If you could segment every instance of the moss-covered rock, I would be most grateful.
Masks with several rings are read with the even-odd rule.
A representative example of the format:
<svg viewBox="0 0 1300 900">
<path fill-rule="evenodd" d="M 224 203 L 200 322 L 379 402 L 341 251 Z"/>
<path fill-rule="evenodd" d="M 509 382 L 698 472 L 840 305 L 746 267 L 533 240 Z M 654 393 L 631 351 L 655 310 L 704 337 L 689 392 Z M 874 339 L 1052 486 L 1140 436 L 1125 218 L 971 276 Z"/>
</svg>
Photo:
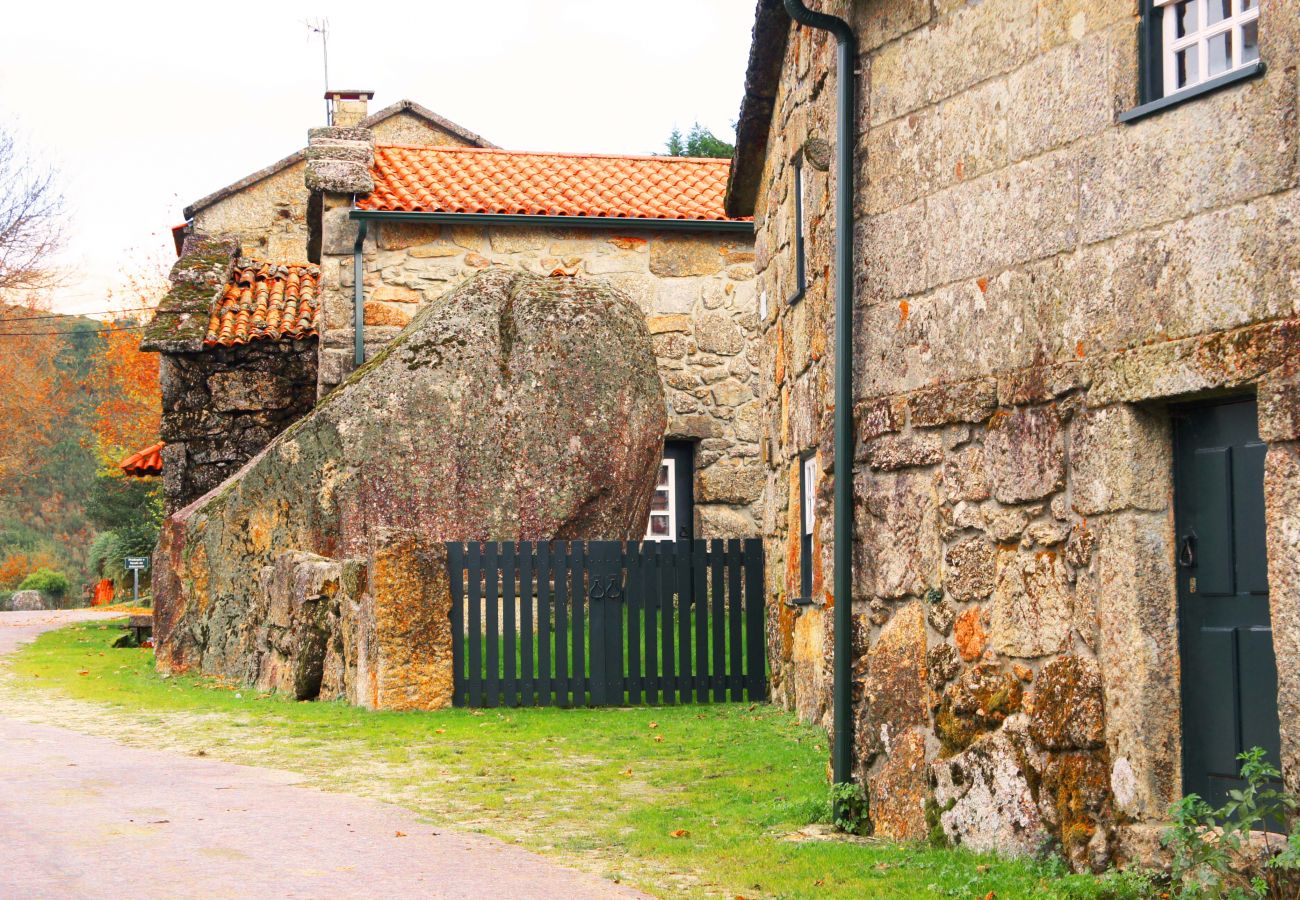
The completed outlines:
<svg viewBox="0 0 1300 900">
<path fill-rule="evenodd" d="M 361 567 L 369 574 L 359 599 L 337 604 L 342 621 L 325 642 L 325 653 L 352 654 L 340 664 L 355 677 L 325 673 L 353 702 L 408 708 L 450 700 L 449 634 L 435 623 L 444 595 L 424 589 L 436 575 L 441 542 L 448 540 L 631 539 L 642 534 L 666 428 L 663 394 L 642 313 L 630 300 L 603 284 L 493 270 L 480 274 L 420 313 L 390 346 L 249 462 L 237 475 L 165 521 L 154 568 L 158 664 L 163 670 L 194 669 L 256 681 L 271 659 L 265 642 L 266 614 L 278 601 L 266 595 L 261 572 L 290 550 Z M 421 666 L 439 659 L 447 677 Z M 282 659 L 274 664 L 292 673 L 297 663 Z"/>
</svg>

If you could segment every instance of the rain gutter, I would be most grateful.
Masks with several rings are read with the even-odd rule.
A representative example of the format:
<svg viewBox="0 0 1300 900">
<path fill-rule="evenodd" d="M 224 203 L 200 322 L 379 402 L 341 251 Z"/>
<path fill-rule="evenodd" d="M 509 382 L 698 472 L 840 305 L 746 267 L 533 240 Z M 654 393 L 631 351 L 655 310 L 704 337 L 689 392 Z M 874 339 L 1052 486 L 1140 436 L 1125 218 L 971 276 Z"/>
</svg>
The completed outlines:
<svg viewBox="0 0 1300 900">
<path fill-rule="evenodd" d="M 412 211 L 360 210 L 353 209 L 350 218 L 362 221 L 373 220 L 446 224 L 498 225 L 577 228 L 615 228 L 619 229 L 642 228 L 662 230 L 709 232 L 733 232 L 753 235 L 754 223 L 749 220 L 717 220 L 549 215 Z"/>
<path fill-rule="evenodd" d="M 835 315 L 834 419 L 833 572 L 834 624 L 832 776 L 835 784 L 851 781 L 852 759 L 851 680 L 852 577 L 852 467 L 853 463 L 852 404 L 853 345 L 852 334 L 852 216 L 854 173 L 855 70 L 856 39 L 851 27 L 842 19 L 807 9 L 803 0 L 783 0 L 788 15 L 800 24 L 832 33 L 837 42 L 837 140 L 835 216 Z"/>
</svg>

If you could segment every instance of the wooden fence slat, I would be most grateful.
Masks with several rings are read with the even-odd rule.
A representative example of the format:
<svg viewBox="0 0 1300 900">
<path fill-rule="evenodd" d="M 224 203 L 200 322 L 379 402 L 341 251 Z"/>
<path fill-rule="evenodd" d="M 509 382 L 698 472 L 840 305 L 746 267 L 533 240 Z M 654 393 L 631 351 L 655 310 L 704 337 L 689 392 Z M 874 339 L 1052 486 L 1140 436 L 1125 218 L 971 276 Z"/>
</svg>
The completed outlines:
<svg viewBox="0 0 1300 900">
<path fill-rule="evenodd" d="M 707 702 L 709 698 L 709 676 L 711 671 L 709 661 L 709 623 L 707 567 L 708 561 L 707 543 L 703 540 L 693 540 L 692 545 L 691 564 L 693 587 L 693 602 L 695 622 L 695 698 L 697 702 Z"/>
<path fill-rule="evenodd" d="M 608 561 L 606 557 L 607 549 L 605 542 L 593 541 L 588 543 L 586 556 L 589 588 L 587 610 L 589 618 L 588 642 L 590 702 L 592 706 L 610 705 L 605 677 L 609 660 L 605 640 L 606 617 L 608 604 L 605 599 Z"/>
<path fill-rule="evenodd" d="M 626 595 L 627 599 L 626 632 L 627 657 L 626 666 L 627 703 L 640 706 L 642 700 L 643 681 L 641 673 L 641 648 L 640 644 L 642 607 L 642 596 L 644 591 L 643 565 L 644 561 L 643 544 L 630 542 L 627 547 Z"/>
<path fill-rule="evenodd" d="M 554 702 L 551 693 L 551 662 L 552 616 L 550 599 L 552 578 L 551 549 L 549 542 L 539 542 L 536 548 L 537 560 L 536 565 L 537 587 L 537 627 L 538 639 L 536 695 L 533 702 L 539 705 L 550 705 Z"/>
<path fill-rule="evenodd" d="M 661 551 L 662 547 L 661 542 L 646 545 L 648 569 L 645 574 L 644 617 L 643 637 L 645 650 L 645 691 L 647 704 L 657 704 L 659 700 L 660 670 L 657 639 L 663 563 Z"/>
<path fill-rule="evenodd" d="M 676 568 L 678 635 L 678 646 L 679 660 L 677 688 L 679 703 L 690 703 L 693 698 L 693 671 L 691 655 L 691 641 L 692 637 L 691 620 L 693 611 L 692 596 L 693 591 L 691 541 L 678 541 L 675 546 Z"/>
<path fill-rule="evenodd" d="M 569 636 L 568 601 L 571 565 L 570 546 L 569 542 L 557 542 L 553 545 L 555 552 L 553 558 L 555 569 L 554 585 L 555 589 L 555 676 L 554 680 L 555 704 L 559 706 L 569 706 L 571 671 L 568 649 Z"/>
<path fill-rule="evenodd" d="M 486 579 L 484 596 L 486 627 L 486 633 L 483 638 L 486 646 L 486 678 L 485 705 L 490 708 L 498 706 L 500 702 L 501 679 L 500 658 L 501 625 L 499 617 L 500 609 L 499 581 L 500 569 L 500 544 L 489 540 L 486 544 L 484 563 Z"/>
<path fill-rule="evenodd" d="M 452 654 L 453 662 L 453 706 L 465 706 L 465 653 L 464 640 L 465 636 L 464 609 L 464 560 L 463 545 L 459 542 L 450 542 L 446 544 L 448 557 L 448 572 L 452 598 L 450 617 L 451 621 Z"/>
<path fill-rule="evenodd" d="M 712 571 L 712 584 L 710 610 L 712 637 L 711 671 L 713 688 L 713 700 L 717 702 L 726 700 L 725 686 L 726 658 L 725 641 L 724 540 L 714 538 L 710 543 L 710 559 Z"/>
<path fill-rule="evenodd" d="M 502 653 L 502 705 L 511 707 L 518 706 L 518 692 L 516 676 L 517 664 L 517 609 L 518 597 L 516 585 L 517 557 L 516 544 L 512 541 L 502 543 L 501 554 L 502 591 L 501 597 Z"/>
<path fill-rule="evenodd" d="M 748 698 L 751 702 L 766 699 L 766 634 L 764 623 L 766 609 L 763 558 L 763 544 L 761 539 L 751 538 L 744 541 L 746 637 L 746 675 Z"/>
<path fill-rule="evenodd" d="M 534 705 L 534 638 L 533 615 L 534 598 L 533 577 L 533 544 L 528 541 L 521 541 L 518 548 L 518 567 L 519 585 L 518 600 L 520 629 L 519 638 L 520 651 L 519 692 L 519 705 L 524 706 Z"/>
<path fill-rule="evenodd" d="M 675 696 L 676 678 L 674 628 L 674 592 L 676 585 L 676 548 L 674 542 L 666 541 L 660 543 L 662 558 L 664 563 L 663 576 L 659 584 L 661 601 L 660 637 L 662 646 L 661 659 L 662 679 L 661 677 L 662 703 L 673 704 L 677 701 Z"/>
<path fill-rule="evenodd" d="M 578 707 L 587 705 L 586 685 L 588 674 L 585 634 L 586 630 L 586 556 L 584 542 L 574 541 L 571 548 L 572 556 L 571 572 L 572 580 L 570 595 L 571 603 L 571 612 L 573 676 L 571 680 L 571 688 L 573 695 L 573 704 Z"/>
<path fill-rule="evenodd" d="M 482 576 L 482 548 L 480 543 L 476 541 L 469 544 L 468 560 L 469 618 L 468 631 L 466 637 L 469 643 L 469 671 L 468 692 L 470 707 L 481 707 L 483 703 L 483 677 Z"/>
<path fill-rule="evenodd" d="M 742 581 L 743 575 L 740 539 L 728 539 L 728 588 L 729 646 L 728 681 L 731 691 L 731 701 L 743 701 L 743 666 Z"/>
</svg>

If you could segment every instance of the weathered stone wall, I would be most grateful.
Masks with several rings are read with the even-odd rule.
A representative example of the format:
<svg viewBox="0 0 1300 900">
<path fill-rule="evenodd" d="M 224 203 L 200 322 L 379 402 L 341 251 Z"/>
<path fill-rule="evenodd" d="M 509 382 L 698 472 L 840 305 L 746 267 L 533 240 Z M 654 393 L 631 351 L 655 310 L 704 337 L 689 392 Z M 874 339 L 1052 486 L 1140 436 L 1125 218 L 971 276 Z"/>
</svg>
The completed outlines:
<svg viewBox="0 0 1300 900">
<path fill-rule="evenodd" d="M 309 193 L 304 186 L 305 159 L 292 164 L 194 213 L 192 228 L 196 233 L 225 235 L 237 239 L 248 256 L 280 263 L 299 263 L 307 261 Z M 403 110 L 373 124 L 370 128 L 377 140 L 384 143 L 435 145 L 464 145 L 463 140 L 411 111 Z"/>
<path fill-rule="evenodd" d="M 342 696 L 357 704 L 387 708 L 436 708 L 451 704 L 451 679 L 446 540 L 629 539 L 640 533 L 649 512 L 665 419 L 663 392 L 642 313 L 628 298 L 603 285 L 496 270 L 482 273 L 418 315 L 408 330 L 214 492 L 166 518 L 152 568 L 158 668 L 218 674 L 306 698 Z"/>
<path fill-rule="evenodd" d="M 868 789 L 879 834 L 917 838 L 935 828 L 968 846 L 1027 852 L 1055 839 L 1078 867 L 1136 855 L 1182 787 L 1168 402 L 1221 390 L 1261 391 L 1261 434 L 1270 444 L 1266 474 L 1269 568 L 1288 782 L 1300 787 L 1300 550 L 1293 511 L 1300 481 L 1294 366 L 1300 358 L 1300 202 L 1296 118 L 1300 6 L 1264 1 L 1259 36 L 1267 75 L 1124 126 L 1114 117 L 1137 103 L 1137 21 L 1132 0 L 987 0 L 977 3 L 884 0 L 817 4 L 854 22 L 861 44 L 855 221 L 856 405 L 854 596 L 858 772 Z M 774 694 L 809 719 L 823 719 L 829 703 L 830 606 L 829 503 L 836 460 L 830 459 L 832 177 L 804 164 L 811 227 L 809 295 L 793 307 L 782 302 L 793 290 L 791 163 L 810 139 L 833 140 L 834 47 L 821 32 L 792 31 L 769 141 L 755 250 L 760 292 L 769 295 L 762 387 Z M 782 602 L 797 593 L 797 460 L 818 447 L 824 472 L 818 495 L 817 606 L 797 613 Z"/>
<path fill-rule="evenodd" d="M 162 424 L 165 508 L 169 512 L 182 508 L 226 480 L 282 431 L 310 411 L 316 402 L 317 342 L 313 339 L 302 341 L 256 341 L 237 347 L 216 347 L 194 353 L 161 353 Z"/>
<path fill-rule="evenodd" d="M 646 316 L 668 401 L 667 437 L 697 440 L 696 516 L 698 537 L 744 537 L 757 533 L 756 503 L 762 490 L 762 472 L 758 461 L 759 409 L 755 394 L 759 354 L 752 246 L 748 237 L 726 234 L 507 227 L 466 227 L 370 222 L 365 247 L 365 340 L 369 357 L 391 340 L 422 305 L 433 303 L 463 279 L 492 266 L 507 267 L 539 274 L 604 280 L 634 299 Z M 322 395 L 342 380 L 353 367 L 354 224 L 344 206 L 325 211 L 322 265 L 322 339 L 320 385 Z"/>
</svg>

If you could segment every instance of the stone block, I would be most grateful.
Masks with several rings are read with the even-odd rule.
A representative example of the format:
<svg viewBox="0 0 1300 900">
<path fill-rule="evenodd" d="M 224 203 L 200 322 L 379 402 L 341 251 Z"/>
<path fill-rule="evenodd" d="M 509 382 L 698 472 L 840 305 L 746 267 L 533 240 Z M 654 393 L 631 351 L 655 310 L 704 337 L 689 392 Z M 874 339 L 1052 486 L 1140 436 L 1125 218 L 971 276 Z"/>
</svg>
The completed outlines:
<svg viewBox="0 0 1300 900">
<path fill-rule="evenodd" d="M 602 275 L 614 273 L 646 272 L 646 260 L 644 255 L 633 252 L 619 252 L 589 257 L 585 261 L 586 273 L 594 275 Z"/>
<path fill-rule="evenodd" d="M 650 306 L 650 310 L 663 314 L 690 314 L 701 297 L 701 286 L 699 280 L 692 278 L 681 279 L 669 279 L 649 280 L 647 287 L 647 296 L 653 296 Z M 624 278 L 639 278 L 644 277 L 634 273 L 625 273 Z M 617 275 L 603 276 L 617 286 L 619 282 L 614 281 Z"/>
<path fill-rule="evenodd" d="M 933 465 L 943 459 L 943 449 L 940 436 L 936 433 L 912 432 L 905 434 L 886 434 L 864 442 L 864 459 L 874 469 L 887 471 L 912 467 Z"/>
<path fill-rule="evenodd" d="M 1006 121 L 1009 159 L 1015 161 L 1061 147 L 1084 136 L 1097 133 L 1111 127 L 1113 118 L 1108 90 L 1109 69 L 1107 62 L 1109 47 L 1105 35 L 1059 47 L 1038 57 L 1008 77 L 1007 86 L 1009 97 Z"/>
<path fill-rule="evenodd" d="M 1028 554 L 1012 550 L 998 553 L 996 579 L 990 613 L 990 636 L 992 649 L 1007 656 L 1022 658 L 1033 658 L 1060 652 L 1068 642 L 1072 621 L 1072 593 L 1066 579 L 1065 568 L 1054 553 L 1044 551 Z"/>
<path fill-rule="evenodd" d="M 750 515 L 745 511 L 726 506 L 706 504 L 702 504 L 696 508 L 697 523 L 697 536 L 702 539 L 721 538 L 749 538 L 758 534 L 758 528 Z"/>
<path fill-rule="evenodd" d="M 999 731 L 982 738 L 963 753 L 931 765 L 935 785 L 934 800 L 941 810 L 940 823 L 949 842 L 975 853 L 986 852 L 1011 856 L 1032 857 L 1039 853 L 1048 836 L 1028 781 L 1028 768 L 1034 757 L 1021 736 Z"/>
<path fill-rule="evenodd" d="M 968 662 L 973 662 L 981 658 L 987 645 L 988 636 L 986 631 L 984 610 L 978 606 L 970 606 L 955 618 L 953 630 L 953 641 L 962 659 Z"/>
<path fill-rule="evenodd" d="M 891 301 L 924 290 L 930 283 L 928 269 L 929 228 L 926 202 L 918 201 L 889 211 L 861 219 L 855 227 L 855 258 L 861 260 L 855 290 L 861 302 L 876 303 Z"/>
<path fill-rule="evenodd" d="M 689 315 L 681 314 L 650 316 L 646 319 L 648 329 L 651 335 L 673 332 L 689 333 L 691 322 Z"/>
<path fill-rule="evenodd" d="M 1271 375 L 1260 382 L 1258 390 L 1258 415 L 1260 439 L 1272 443 L 1300 440 L 1300 374 L 1283 372 Z"/>
<path fill-rule="evenodd" d="M 1266 456 L 1264 486 L 1267 527 L 1266 536 L 1270 614 L 1278 676 L 1278 699 L 1282 746 L 1282 767 L 1287 787 L 1293 791 L 1300 789 L 1300 444 L 1289 442 L 1270 447 Z"/>
<path fill-rule="evenodd" d="M 651 273 L 663 277 L 678 277 L 714 274 L 722 270 L 724 261 L 718 247 L 713 241 L 701 240 L 699 236 L 663 234 L 654 236 L 649 243 L 649 265 Z M 629 257 L 639 269 L 644 267 L 644 262 L 636 253 Z"/>
<path fill-rule="evenodd" d="M 1040 47 L 1044 50 L 1072 41 L 1080 41 L 1088 35 L 1104 30 L 1117 23 L 1135 24 L 1135 8 L 1131 0 L 1054 0 L 1039 5 L 1038 18 Z"/>
<path fill-rule="evenodd" d="M 724 459 L 700 471 L 696 489 L 696 501 L 703 503 L 747 504 L 756 501 L 762 493 L 764 481 L 762 470 L 755 464 L 732 459 Z"/>
<path fill-rule="evenodd" d="M 1103 695 L 1100 675 L 1095 661 L 1085 657 L 1066 655 L 1048 662 L 1039 673 L 1034 691 L 1029 733 L 1040 747 L 1054 751 L 1099 749 L 1104 743 Z"/>
<path fill-rule="evenodd" d="M 980 446 L 969 446 L 951 453 L 945 461 L 942 470 L 942 483 L 945 499 L 950 502 L 955 501 L 979 502 L 988 499 L 990 495 L 988 480 L 985 469 L 984 449 Z"/>
<path fill-rule="evenodd" d="M 877 596 L 889 599 L 907 596 L 920 596 L 939 583 L 941 551 L 935 477 L 926 471 L 906 470 L 898 472 L 858 475 L 855 482 L 858 519 L 863 529 L 861 543 L 874 549 L 861 564 L 854 566 L 855 596 Z"/>
<path fill-rule="evenodd" d="M 415 222 L 398 222 L 383 221 L 369 223 L 369 228 L 376 230 L 376 238 L 379 248 L 383 250 L 400 250 L 413 248 L 436 247 L 446 246 L 440 243 L 442 231 L 441 225 L 426 224 Z M 422 252 L 418 254 L 413 252 L 412 256 L 428 255 Z"/>
<path fill-rule="evenodd" d="M 936 285 L 985 274 L 997 269 L 1054 254 L 1076 246 L 1079 230 L 1079 159 L 1077 150 L 1066 149 L 1015 164 L 983 177 L 954 186 L 931 197 L 926 203 L 928 220 L 927 273 L 931 284 Z"/>
<path fill-rule="evenodd" d="M 695 338 L 700 349 L 705 352 L 727 355 L 733 355 L 742 351 L 745 346 L 745 336 L 735 321 L 727 316 L 716 314 L 705 314 L 698 319 L 695 326 Z"/>
<path fill-rule="evenodd" d="M 1171 109 L 1127 128 L 1110 128 L 1082 155 L 1081 236 L 1089 244 L 1118 234 L 1295 186 L 1296 93 L 1293 81 L 1264 77 Z M 1187 134 L 1216 134 L 1213 141 L 1187 141 Z"/>
<path fill-rule="evenodd" d="M 997 379 L 997 403 L 1004 406 L 1017 406 L 1051 401 L 1083 385 L 1081 366 L 1073 361 L 1068 363 L 1037 365 L 1000 373 Z"/>
<path fill-rule="evenodd" d="M 882 0 L 869 6 L 853 6 L 853 27 L 858 36 L 858 48 L 860 53 L 866 53 L 930 21 L 932 14 L 930 0 Z"/>
<path fill-rule="evenodd" d="M 898 431 L 902 427 L 905 420 L 906 402 L 904 398 L 883 398 L 859 404 L 855 411 L 859 440 L 865 442 L 879 435 Z"/>
<path fill-rule="evenodd" d="M 1168 430 L 1161 419 L 1130 405 L 1118 405 L 1085 412 L 1074 420 L 1071 429 L 1071 499 L 1076 512 L 1086 516 L 1128 508 L 1155 510 L 1166 508 L 1171 488 L 1169 474 L 1172 468 Z"/>
<path fill-rule="evenodd" d="M 931 60 L 931 29 L 919 29 L 903 35 L 899 40 L 886 45 L 870 56 L 869 84 L 871 88 L 867 96 L 870 110 L 869 117 L 872 125 L 877 126 L 927 105 L 931 99 L 929 68 Z"/>
<path fill-rule="evenodd" d="M 993 417 L 989 424 L 985 445 L 987 464 L 994 497 L 1003 503 L 1016 504 L 1043 498 L 1064 486 L 1064 447 L 1060 423 L 1053 410 L 1047 407 L 1023 407 Z"/>
<path fill-rule="evenodd" d="M 552 237 L 552 233 L 544 228 L 525 226 L 494 226 L 488 234 L 491 249 L 496 252 L 509 254 L 539 250 L 547 246 Z"/>
<path fill-rule="evenodd" d="M 934 148 L 938 146 L 937 115 L 935 109 L 925 109 L 903 116 L 867 132 L 865 153 L 860 155 L 861 188 L 857 201 L 861 212 L 876 214 L 907 204 L 930 193 L 940 174 L 938 170 L 940 159 Z"/>
<path fill-rule="evenodd" d="M 969 537 L 955 544 L 945 554 L 944 588 L 954 599 L 964 602 L 984 599 L 993 591 L 996 571 L 996 552 L 992 544 L 983 537 Z"/>
<path fill-rule="evenodd" d="M 403 327 L 411 320 L 411 314 L 400 307 L 372 300 L 367 300 L 364 305 L 364 325 L 369 326 L 388 326 Z"/>
<path fill-rule="evenodd" d="M 321 159 L 308 161 L 305 176 L 307 190 L 341 194 L 369 194 L 374 188 L 373 177 L 369 166 L 359 162 L 330 159 Z"/>
<path fill-rule="evenodd" d="M 866 701 L 869 711 L 864 724 L 872 733 L 858 736 L 863 745 L 892 755 L 895 749 L 894 743 L 910 729 L 926 725 L 929 719 L 930 697 L 926 664 L 927 643 L 923 603 L 914 600 L 896 612 L 885 625 L 866 653 Z"/>
<path fill-rule="evenodd" d="M 426 243 L 410 247 L 409 254 L 410 258 L 417 259 L 446 258 L 460 256 L 464 251 L 462 247 L 442 242 Z"/>
<path fill-rule="evenodd" d="M 322 139 L 311 142 L 305 151 L 305 158 L 311 163 L 316 161 L 327 160 L 356 163 L 369 167 L 373 165 L 374 157 L 374 147 L 369 142 L 357 141 L 345 141 Z"/>
<path fill-rule="evenodd" d="M 1103 687 L 1108 752 L 1115 764 L 1124 759 L 1134 774 L 1133 800 L 1128 813 L 1139 819 L 1164 816 L 1167 806 L 1179 795 L 1179 691 L 1177 670 L 1169 661 L 1178 659 L 1176 599 L 1171 524 L 1164 513 L 1124 512 L 1089 520 L 1099 537 L 1094 563 L 1096 616 L 1098 640 L 1096 651 Z"/>
<path fill-rule="evenodd" d="M 944 755 L 951 755 L 965 750 L 985 733 L 1000 728 L 1007 718 L 1020 712 L 1023 699 L 1023 690 L 1020 683 L 1013 675 L 1000 671 L 996 664 L 980 663 L 971 667 L 956 681 L 945 688 L 935 714 L 935 730 Z"/>
<path fill-rule="evenodd" d="M 293 386 L 284 378 L 256 370 L 216 372 L 207 379 L 213 408 L 222 412 L 284 409 L 293 403 Z"/>
<path fill-rule="evenodd" d="M 932 184 L 936 190 L 955 183 L 976 178 L 1006 166 L 1008 158 L 1008 111 L 1010 101 L 1006 79 L 994 79 L 948 98 L 937 107 L 936 143 L 925 151 L 933 158 L 934 177 Z"/>
<path fill-rule="evenodd" d="M 893 748 L 884 761 L 868 779 L 869 811 L 874 835 L 886 840 L 907 841 L 922 841 L 927 835 L 925 805 L 929 794 L 926 771 L 926 745 L 924 732 L 920 728 L 911 730 L 895 739 Z"/>
<path fill-rule="evenodd" d="M 350 256 L 354 253 L 359 223 L 349 217 L 350 209 L 344 208 L 325 210 L 322 216 L 322 256 Z"/>
<path fill-rule="evenodd" d="M 951 96 L 993 76 L 1019 68 L 1037 52 L 1037 4 L 1028 4 L 1018 0 L 985 0 L 978 4 L 964 4 L 933 25 L 928 45 L 929 65 L 923 65 L 916 72 L 927 72 L 929 100 L 934 101 Z"/>
<path fill-rule="evenodd" d="M 997 405 L 997 389 L 995 379 L 983 379 L 978 381 L 941 385 L 916 391 L 909 395 L 908 402 L 911 424 L 915 427 L 930 427 L 961 422 L 976 423 L 984 422 L 992 415 Z"/>
</svg>

